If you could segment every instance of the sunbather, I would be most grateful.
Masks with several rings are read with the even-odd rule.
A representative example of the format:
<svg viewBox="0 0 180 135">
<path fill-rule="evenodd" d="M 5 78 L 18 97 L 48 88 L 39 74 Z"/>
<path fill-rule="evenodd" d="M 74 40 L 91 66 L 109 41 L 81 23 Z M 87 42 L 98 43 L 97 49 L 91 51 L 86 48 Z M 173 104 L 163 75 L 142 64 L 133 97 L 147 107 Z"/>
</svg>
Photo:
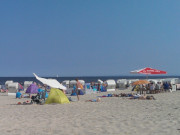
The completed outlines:
<svg viewBox="0 0 180 135">
<path fill-rule="evenodd" d="M 9 91 L 6 89 L 1 89 L 1 93 L 5 93 Z"/>
<path fill-rule="evenodd" d="M 134 99 L 147 100 L 155 100 L 154 96 L 148 96 L 142 95 L 136 94 L 138 95 L 134 95 L 128 99 Z"/>
<path fill-rule="evenodd" d="M 132 97 L 134 95 L 131 93 L 121 93 L 121 97 Z"/>
<path fill-rule="evenodd" d="M 86 100 L 86 102 L 100 102 L 102 100 L 99 98 L 95 99 L 89 100 Z"/>
</svg>

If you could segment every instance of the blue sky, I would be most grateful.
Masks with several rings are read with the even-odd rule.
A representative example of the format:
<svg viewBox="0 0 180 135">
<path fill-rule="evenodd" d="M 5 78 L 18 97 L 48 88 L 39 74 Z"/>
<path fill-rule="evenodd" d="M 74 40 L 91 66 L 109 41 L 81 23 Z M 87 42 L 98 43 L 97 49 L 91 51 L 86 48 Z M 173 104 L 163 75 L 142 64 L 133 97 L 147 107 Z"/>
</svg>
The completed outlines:
<svg viewBox="0 0 180 135">
<path fill-rule="evenodd" d="M 78 76 L 115 75 L 129 75 L 130 71 L 146 67 L 150 67 L 167 71 L 169 75 L 180 75 L 180 24 L 180 1 L 178 0 L 130 0 L 0 0 L 0 56 L 1 68 L 0 76 L 32 76 L 33 72 L 42 76 L 54 76 L 57 74 L 60 76 Z"/>
</svg>

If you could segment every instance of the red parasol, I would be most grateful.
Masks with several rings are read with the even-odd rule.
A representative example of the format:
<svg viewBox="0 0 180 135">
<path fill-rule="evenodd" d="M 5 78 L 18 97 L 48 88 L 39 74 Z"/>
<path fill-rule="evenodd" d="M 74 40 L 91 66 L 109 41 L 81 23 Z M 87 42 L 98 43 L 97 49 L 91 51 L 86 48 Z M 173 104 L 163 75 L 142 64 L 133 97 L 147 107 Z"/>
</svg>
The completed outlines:
<svg viewBox="0 0 180 135">
<path fill-rule="evenodd" d="M 129 73 L 138 74 L 147 74 L 145 75 L 152 74 L 164 74 L 168 73 L 165 71 L 155 69 L 147 67 L 147 68 L 142 69 L 138 70 L 132 71 Z"/>
</svg>

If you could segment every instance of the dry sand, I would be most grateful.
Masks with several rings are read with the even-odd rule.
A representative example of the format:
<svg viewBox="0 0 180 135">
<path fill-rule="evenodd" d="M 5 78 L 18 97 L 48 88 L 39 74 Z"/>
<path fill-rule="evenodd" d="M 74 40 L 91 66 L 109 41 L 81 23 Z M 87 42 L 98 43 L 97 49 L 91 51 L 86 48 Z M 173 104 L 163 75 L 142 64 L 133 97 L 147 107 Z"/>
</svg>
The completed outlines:
<svg viewBox="0 0 180 135">
<path fill-rule="evenodd" d="M 100 102 L 85 102 L 85 100 L 91 99 L 95 99 L 97 96 L 107 94 L 107 92 L 103 93 L 80 96 L 80 102 L 73 102 L 69 104 L 43 105 L 14 105 L 18 103 L 16 102 L 29 100 L 31 99 L 16 99 L 11 96 L 6 96 L 6 94 L 0 94 L 0 133 L 3 135 L 71 135 L 180 135 L 180 91 L 170 93 L 162 93 L 153 95 L 157 100 L 130 100 L 125 97 L 112 97 L 102 98 Z M 131 92 L 128 90 L 118 90 L 114 93 Z"/>
</svg>

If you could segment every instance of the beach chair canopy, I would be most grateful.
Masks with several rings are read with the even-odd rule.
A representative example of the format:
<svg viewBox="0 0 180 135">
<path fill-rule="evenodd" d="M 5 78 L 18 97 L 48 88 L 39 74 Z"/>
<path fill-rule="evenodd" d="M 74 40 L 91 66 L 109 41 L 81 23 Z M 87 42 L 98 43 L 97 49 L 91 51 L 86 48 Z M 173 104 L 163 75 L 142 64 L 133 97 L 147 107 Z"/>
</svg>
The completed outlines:
<svg viewBox="0 0 180 135">
<path fill-rule="evenodd" d="M 19 83 L 18 82 L 18 86 L 20 90 L 23 90 L 24 89 L 22 85 Z"/>
<path fill-rule="evenodd" d="M 116 85 L 116 84 L 115 80 L 106 80 L 104 83 L 108 85 Z"/>
</svg>

